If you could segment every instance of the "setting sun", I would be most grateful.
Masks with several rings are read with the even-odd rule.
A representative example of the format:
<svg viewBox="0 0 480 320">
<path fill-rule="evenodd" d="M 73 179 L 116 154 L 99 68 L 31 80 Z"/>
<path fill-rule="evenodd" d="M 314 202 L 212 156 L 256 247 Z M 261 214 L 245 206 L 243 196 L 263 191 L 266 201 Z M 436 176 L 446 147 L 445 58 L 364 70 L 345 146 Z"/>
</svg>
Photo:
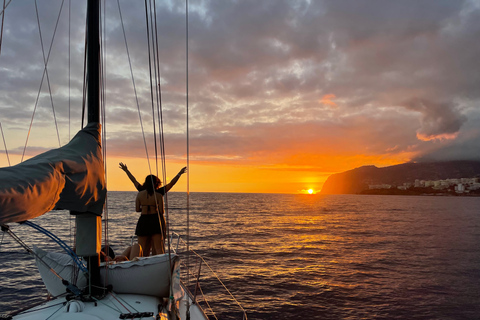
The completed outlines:
<svg viewBox="0 0 480 320">
<path fill-rule="evenodd" d="M 310 189 L 303 189 L 298 191 L 298 193 L 303 194 L 308 194 L 312 195 L 317 193 L 317 190 L 312 188 L 308 188 Z"/>
</svg>

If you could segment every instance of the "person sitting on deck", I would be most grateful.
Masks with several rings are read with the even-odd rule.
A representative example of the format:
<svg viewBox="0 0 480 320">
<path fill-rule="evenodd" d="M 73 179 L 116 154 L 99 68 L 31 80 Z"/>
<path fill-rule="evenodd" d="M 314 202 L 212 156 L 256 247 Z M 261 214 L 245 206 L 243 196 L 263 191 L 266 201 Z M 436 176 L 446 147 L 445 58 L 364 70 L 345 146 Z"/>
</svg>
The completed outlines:
<svg viewBox="0 0 480 320">
<path fill-rule="evenodd" d="M 102 247 L 100 254 L 100 258 L 102 262 L 106 261 L 108 262 L 112 261 L 116 262 L 127 261 L 131 261 L 138 257 L 143 257 L 143 251 L 141 246 L 138 243 L 128 247 L 123 251 L 121 255 L 115 255 L 113 249 L 108 245 Z"/>
</svg>

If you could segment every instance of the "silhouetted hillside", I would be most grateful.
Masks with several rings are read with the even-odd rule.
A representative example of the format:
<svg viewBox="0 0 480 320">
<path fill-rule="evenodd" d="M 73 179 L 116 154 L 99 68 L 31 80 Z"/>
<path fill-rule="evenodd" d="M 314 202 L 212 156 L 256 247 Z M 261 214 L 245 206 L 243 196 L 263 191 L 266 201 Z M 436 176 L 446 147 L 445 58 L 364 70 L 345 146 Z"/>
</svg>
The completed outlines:
<svg viewBox="0 0 480 320">
<path fill-rule="evenodd" d="M 407 182 L 414 183 L 415 179 L 424 180 L 440 180 L 452 178 L 471 178 L 480 176 L 480 161 L 450 161 L 446 162 L 416 163 L 409 163 L 387 167 L 379 168 L 375 166 L 365 166 L 344 172 L 332 175 L 328 178 L 323 187 L 321 193 L 324 194 L 355 194 L 367 189 L 369 185 L 387 184 L 394 185 L 401 185 Z"/>
</svg>

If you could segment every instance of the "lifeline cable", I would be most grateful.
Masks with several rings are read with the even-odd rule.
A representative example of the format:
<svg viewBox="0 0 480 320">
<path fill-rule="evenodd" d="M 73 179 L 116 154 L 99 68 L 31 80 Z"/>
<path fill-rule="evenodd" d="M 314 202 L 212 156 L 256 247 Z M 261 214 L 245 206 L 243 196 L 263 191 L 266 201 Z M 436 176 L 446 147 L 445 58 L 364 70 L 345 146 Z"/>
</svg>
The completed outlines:
<svg viewBox="0 0 480 320">
<path fill-rule="evenodd" d="M 233 301 L 237 302 L 236 303 L 243 312 L 244 313 L 243 318 L 243 319 L 247 320 L 247 315 L 245 310 L 242 306 L 226 286 L 221 280 L 217 274 L 214 271 L 203 257 L 199 254 L 193 250 L 192 250 L 188 252 L 191 252 L 200 259 L 201 259 L 213 275 L 219 282 L 229 294 Z M 180 238 L 180 240 L 183 244 L 187 245 L 187 243 Z M 187 274 L 188 276 L 188 271 Z"/>
</svg>

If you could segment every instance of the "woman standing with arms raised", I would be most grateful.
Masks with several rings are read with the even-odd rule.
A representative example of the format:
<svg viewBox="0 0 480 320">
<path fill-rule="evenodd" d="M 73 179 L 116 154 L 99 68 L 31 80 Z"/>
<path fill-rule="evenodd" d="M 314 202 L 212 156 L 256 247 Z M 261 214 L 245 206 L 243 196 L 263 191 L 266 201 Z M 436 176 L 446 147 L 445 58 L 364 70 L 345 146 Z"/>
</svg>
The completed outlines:
<svg viewBox="0 0 480 320">
<path fill-rule="evenodd" d="M 162 187 L 160 179 L 154 175 L 148 175 L 145 180 L 144 184 L 140 185 L 134 177 L 128 170 L 127 166 L 120 162 L 120 168 L 125 171 L 139 192 L 136 198 L 136 212 L 142 212 L 138 221 L 135 233 L 138 238 L 138 242 L 143 250 L 144 256 L 149 256 L 151 248 L 153 255 L 164 253 L 164 241 L 166 234 L 166 226 L 164 214 L 164 209 L 163 196 L 174 186 L 181 176 L 186 171 L 186 167 L 182 168 L 176 176 L 166 185 Z"/>
</svg>

